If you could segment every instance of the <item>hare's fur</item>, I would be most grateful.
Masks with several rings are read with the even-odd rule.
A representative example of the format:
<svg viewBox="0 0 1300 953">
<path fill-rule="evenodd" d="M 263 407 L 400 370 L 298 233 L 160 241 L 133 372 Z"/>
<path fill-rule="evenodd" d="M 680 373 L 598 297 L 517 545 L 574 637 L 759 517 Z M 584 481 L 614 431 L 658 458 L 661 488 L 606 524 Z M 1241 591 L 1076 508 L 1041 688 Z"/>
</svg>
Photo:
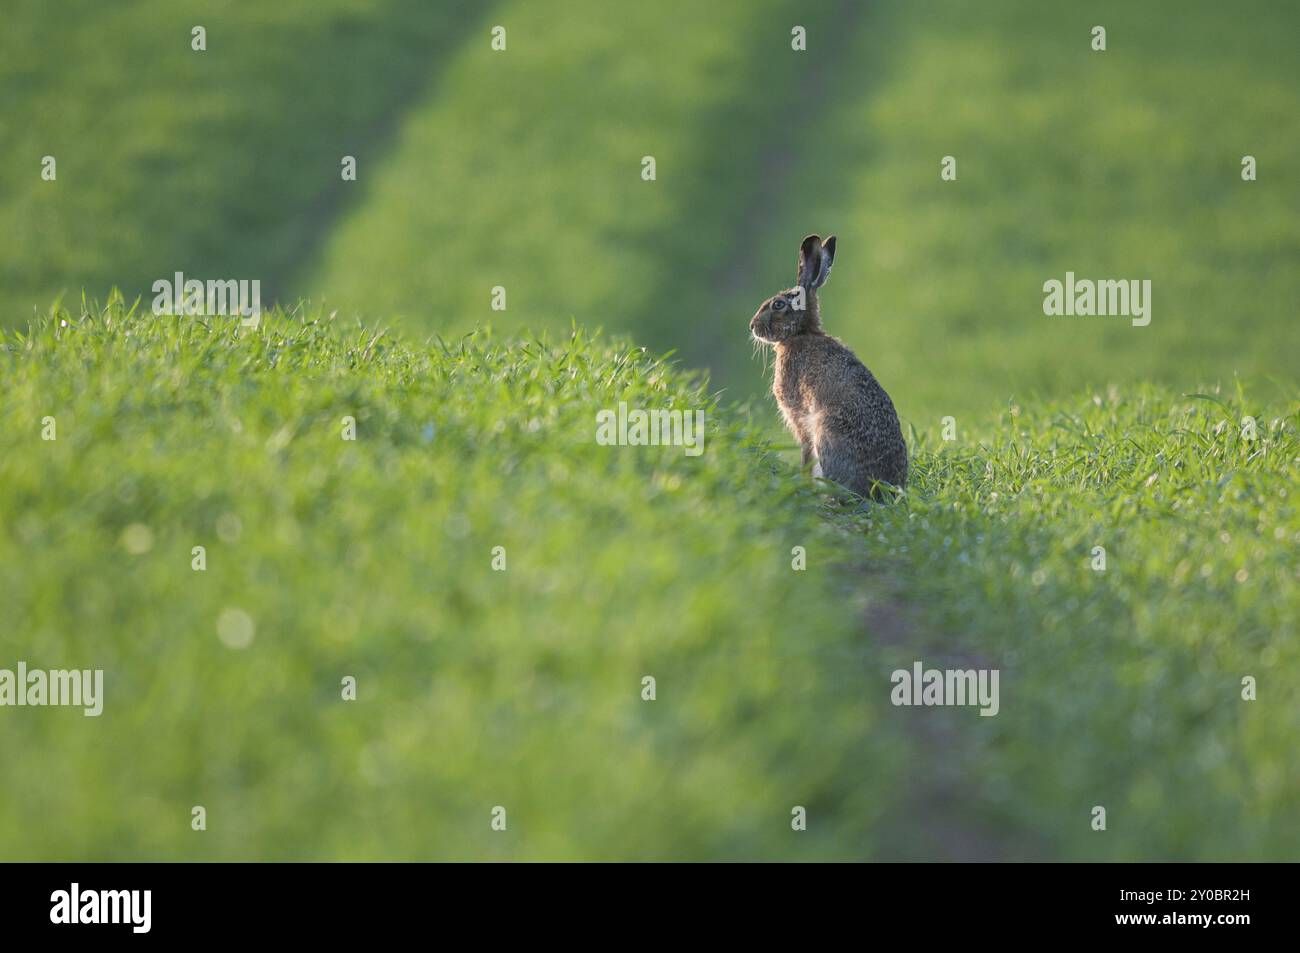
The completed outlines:
<svg viewBox="0 0 1300 953">
<path fill-rule="evenodd" d="M 863 496 L 877 495 L 881 483 L 901 487 L 906 483 L 908 468 L 906 447 L 893 403 L 881 385 L 846 345 L 822 330 L 817 291 L 826 280 L 833 264 L 836 240 L 833 235 L 824 242 L 810 234 L 801 245 L 796 286 L 765 301 L 749 324 L 756 339 L 773 346 L 775 354 L 773 391 L 786 424 L 802 448 L 804 467 L 813 464 L 813 473 L 836 482 Z"/>
</svg>

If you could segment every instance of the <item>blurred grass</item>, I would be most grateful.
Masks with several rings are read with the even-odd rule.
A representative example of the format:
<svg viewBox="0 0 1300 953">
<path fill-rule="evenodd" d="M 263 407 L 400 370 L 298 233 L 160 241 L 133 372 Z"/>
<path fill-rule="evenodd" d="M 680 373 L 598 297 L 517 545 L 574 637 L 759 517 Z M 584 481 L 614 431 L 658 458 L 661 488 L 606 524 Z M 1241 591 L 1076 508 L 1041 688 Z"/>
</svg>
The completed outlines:
<svg viewBox="0 0 1300 953">
<path fill-rule="evenodd" d="M 428 94 L 450 52 L 477 26 L 491 6 L 462 0 L 278 0 L 274 4 L 159 0 L 107 3 L 96 0 L 14 0 L 6 5 L 0 39 L 0 238 L 0 326 L 21 327 L 61 292 L 76 302 L 83 288 L 97 296 L 119 286 L 129 299 L 179 270 L 192 277 L 260 279 L 265 301 L 284 293 L 291 274 L 313 255 L 344 205 L 359 199 L 367 177 L 391 144 L 407 108 Z M 355 155 L 361 173 L 357 184 L 340 181 L 343 155 Z M 191 29 L 198 24 L 207 28 L 207 52 L 191 50 Z M 41 180 L 41 159 L 48 154 L 57 159 L 57 180 Z"/>
<path fill-rule="evenodd" d="M 1294 379 L 1300 335 L 1295 313 L 1300 294 L 1300 181 L 1286 171 L 1300 165 L 1300 135 L 1290 118 L 1300 114 L 1300 67 L 1292 39 L 1300 30 L 1300 6 L 1257 2 L 1229 7 L 1217 2 L 1048 4 L 1007 0 L 988 4 L 887 2 L 873 5 L 871 28 L 856 32 L 851 55 L 836 59 L 832 95 L 791 178 L 797 184 L 771 221 L 800 223 L 775 230 L 756 267 L 767 283 L 722 305 L 747 316 L 764 294 L 791 279 L 798 238 L 806 229 L 840 234 L 835 271 L 823 294 L 824 322 L 854 348 L 890 391 L 903 418 L 937 438 L 943 415 L 982 417 L 1008 400 L 1067 395 L 1081 388 L 1157 380 L 1185 390 L 1208 380 L 1230 388 L 1236 375 L 1285 398 L 1265 378 Z M 1122 318 L 1044 316 L 1042 283 L 1069 270 L 1089 278 L 1150 278 L 1153 321 L 1138 329 Z M 742 348 L 726 354 L 725 379 L 740 378 L 742 392 L 760 386 L 759 375 Z M 947 154 L 957 158 L 957 181 L 940 181 L 940 161 Z M 1092 25 L 1108 27 L 1108 50 L 1090 50 Z M 1241 157 L 1258 158 L 1259 180 L 1241 181 Z"/>
<path fill-rule="evenodd" d="M 440 91 L 408 116 L 399 149 L 373 175 L 370 198 L 340 223 L 317 267 L 303 282 L 304 295 L 323 296 L 328 306 L 401 320 L 408 327 L 456 332 L 489 320 L 497 327 L 564 328 L 570 320 L 615 326 L 660 349 L 692 346 L 724 324 L 733 325 L 732 343 L 748 352 L 745 325 L 717 311 L 715 283 L 741 252 L 772 149 L 780 150 L 799 113 L 802 82 L 819 64 L 789 51 L 791 24 L 803 23 L 819 43 L 832 32 L 833 14 L 853 9 L 847 4 L 798 10 L 781 0 L 621 5 L 595 0 L 570 0 L 558 19 L 552 6 L 519 0 L 494 10 L 493 20 L 508 27 L 508 50 L 494 53 L 485 36 L 465 45 L 446 71 Z M 507 310 L 490 310 L 492 287 L 506 288 Z M 644 156 L 655 158 L 656 179 L 642 180 Z"/>
<path fill-rule="evenodd" d="M 1175 384 L 1290 375 L 1300 340 L 1293 314 L 1300 292 L 1300 186 L 1284 171 L 1300 162 L 1294 116 L 1300 109 L 1300 75 L 1290 41 L 1300 23 L 1298 7 L 1251 1 L 1231 10 L 1212 0 L 1089 5 L 846 2 L 810 8 L 779 0 L 616 7 L 587 0 L 562 5 L 505 0 L 495 5 L 358 0 L 277 6 L 20 2 L 8 17 L 0 86 L 0 222 L 11 250 L 0 270 L 0 304 L 12 325 L 59 293 L 122 287 L 128 299 L 165 274 L 264 279 L 264 299 L 310 297 L 350 315 L 454 334 L 488 320 L 503 330 L 599 323 L 713 371 L 715 382 L 742 396 L 767 387 L 747 341 L 746 322 L 760 300 L 789 281 L 797 239 L 809 231 L 840 233 L 840 261 L 825 295 L 827 321 L 882 378 L 907 422 L 934 431 L 943 415 L 982 415 L 1007 400 L 1152 379 Z M 1151 278 L 1153 324 L 1138 330 L 1120 319 L 1044 317 L 1041 284 L 1070 270 L 1081 276 Z M 208 24 L 209 53 L 190 52 L 189 27 Z M 39 157 L 59 157 L 59 182 L 40 181 Z M 339 157 L 358 156 L 358 182 L 340 181 Z M 1240 181 L 1241 155 L 1258 157 L 1260 180 Z M 1092 24 L 1108 26 L 1108 51 L 1089 50 Z M 490 50 L 491 24 L 507 26 L 508 51 Z M 939 181 L 942 156 L 958 158 L 958 181 Z M 792 25 L 808 29 L 808 52 L 790 50 Z M 641 181 L 641 156 L 656 156 L 658 180 Z M 489 309 L 494 286 L 507 288 L 507 311 Z"/>
</svg>

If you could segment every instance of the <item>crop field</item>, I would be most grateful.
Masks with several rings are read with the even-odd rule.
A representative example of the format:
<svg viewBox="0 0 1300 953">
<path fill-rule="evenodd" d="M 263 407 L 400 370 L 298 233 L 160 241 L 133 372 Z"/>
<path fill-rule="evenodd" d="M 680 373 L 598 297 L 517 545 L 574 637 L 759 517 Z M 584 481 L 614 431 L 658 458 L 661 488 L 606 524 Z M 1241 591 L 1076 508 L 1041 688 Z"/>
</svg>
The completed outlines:
<svg viewBox="0 0 1300 953">
<path fill-rule="evenodd" d="M 1300 126 L 1300 7 L 1278 3 L 830 2 L 280 0 L 272 4 L 12 0 L 0 38 L 0 718 L 0 860 L 1291 860 L 1300 855 L 1300 479 Z M 910 485 L 889 503 L 845 502 L 803 476 L 747 325 L 762 300 L 794 282 L 798 241 L 810 231 L 839 237 L 821 318 L 874 372 L 896 403 L 911 457 Z M 261 320 L 159 313 L 155 282 L 174 277 L 260 282 Z M 102 709 L 17 707 L 4 686 L 21 661 L 26 668 L 103 670 Z M 912 668 L 996 672 L 996 701 L 954 706 L 899 703 L 895 676 Z M 597 422 L 622 408 L 657 408 L 704 422 L 695 447 L 607 445 Z M 1144 290 L 1142 314 L 1048 314 L 1048 285 L 1115 280 Z"/>
</svg>

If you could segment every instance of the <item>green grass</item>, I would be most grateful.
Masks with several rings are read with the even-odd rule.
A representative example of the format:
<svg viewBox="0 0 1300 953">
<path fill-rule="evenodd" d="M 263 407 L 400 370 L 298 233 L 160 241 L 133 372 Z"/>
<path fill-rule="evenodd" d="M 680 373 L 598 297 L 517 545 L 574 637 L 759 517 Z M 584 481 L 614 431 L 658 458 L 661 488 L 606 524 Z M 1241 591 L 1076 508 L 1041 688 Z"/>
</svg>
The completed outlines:
<svg viewBox="0 0 1300 953">
<path fill-rule="evenodd" d="M 1266 2 L 1044 3 L 673 2 L 642 5 L 321 0 L 235 5 L 17 1 L 0 37 L 0 328 L 36 327 L 0 338 L 0 665 L 102 666 L 109 680 L 106 713 L 0 710 L 0 748 L 22 772 L 0 795 L 0 858 L 816 858 L 1287 859 L 1297 854 L 1297 542 L 1298 181 L 1296 7 Z M 798 239 L 812 230 L 841 236 L 823 316 L 880 377 L 910 428 L 914 482 L 900 504 L 845 514 L 797 478 L 745 328 L 759 300 L 790 281 Z M 195 278 L 262 279 L 264 301 L 312 299 L 249 333 L 224 320 L 158 319 L 126 304 L 178 269 Z M 888 674 L 917 660 L 1001 668 L 1001 714 L 891 708 Z M 596 445 L 593 413 L 619 403 L 708 408 L 706 454 Z M 1065 273 L 1153 280 L 1152 325 L 1042 315 L 1042 283 Z M 248 649 L 223 645 L 215 620 L 234 607 L 257 624 Z M 792 805 L 810 808 L 808 832 L 789 830 Z M 192 25 L 208 27 L 208 53 L 190 51 Z M 192 805 L 208 807 L 209 831 L 189 830 Z M 508 833 L 487 828 L 495 804 L 509 809 Z M 1240 180 L 1241 155 L 1258 157 L 1259 181 Z M 792 25 L 808 27 L 808 52 L 789 50 Z M 1107 52 L 1088 50 L 1094 23 L 1108 27 Z M 941 156 L 957 156 L 958 181 L 939 180 Z M 491 51 L 488 30 L 507 26 L 508 52 Z M 343 154 L 358 157 L 358 181 L 340 181 Z M 342 702 L 338 682 L 356 675 L 360 700 Z M 643 675 L 658 677 L 658 701 L 640 701 Z M 190 570 L 192 546 L 208 547 L 208 571 Z M 1108 807 L 1108 832 L 1088 828 L 1096 804 Z M 1259 700 L 1240 700 L 1242 676 L 1258 679 Z M 1106 573 L 1088 568 L 1094 545 L 1108 549 Z M 808 547 L 808 571 L 790 571 L 795 545 Z M 58 158 L 58 181 L 39 178 L 45 154 Z M 489 309 L 494 285 L 506 286 L 508 310 Z M 941 417 L 954 416 L 958 441 L 940 440 Z M 358 441 L 341 440 L 342 417 L 357 418 Z M 640 179 L 645 154 L 657 158 L 657 181 Z M 1259 420 L 1257 440 L 1240 437 L 1242 416 Z M 44 315 L 57 295 L 83 306 Z M 499 544 L 510 569 L 490 571 Z"/>
<path fill-rule="evenodd" d="M 951 444 L 916 447 L 913 486 L 900 503 L 855 513 L 827 505 L 762 443 L 745 408 L 720 406 L 697 378 L 627 345 L 570 336 L 496 343 L 487 333 L 421 347 L 322 320 L 270 315 L 261 329 L 141 314 L 116 304 L 61 314 L 2 340 L 6 409 L 0 436 L 0 596 L 6 606 L 5 663 L 106 670 L 106 711 L 5 709 L 0 744 L 23 772 L 0 813 L 0 856 L 11 858 L 770 858 L 993 856 L 1101 859 L 1283 858 L 1295 855 L 1297 656 L 1297 406 L 1267 407 L 1243 395 L 1191 397 L 1151 388 L 1009 411 Z M 918 659 L 932 666 L 1001 669 L 1001 713 L 891 707 L 889 673 Z M 619 403 L 708 410 L 706 453 L 597 445 L 594 412 Z M 246 612 L 257 626 L 251 646 L 229 648 L 216 622 L 230 608 Z M 789 830 L 793 805 L 810 809 L 808 833 Z M 189 830 L 191 806 L 208 809 L 208 831 Z M 1258 439 L 1243 440 L 1234 421 L 1258 417 Z M 488 829 L 493 806 L 508 808 L 508 831 Z M 1090 809 L 1108 808 L 1108 832 L 1090 830 Z M 1242 676 L 1258 679 L 1259 701 L 1240 700 Z M 1107 547 L 1106 572 L 1089 568 L 1092 546 Z M 807 547 L 808 570 L 791 570 L 791 547 Z M 343 676 L 357 677 L 359 700 L 341 700 Z M 657 700 L 640 699 L 642 676 L 657 678 Z M 190 567 L 195 545 L 207 546 L 207 571 Z M 505 546 L 507 570 L 491 570 L 492 547 Z M 41 440 L 43 418 L 55 417 L 57 440 Z M 357 441 L 342 440 L 344 417 L 356 418 Z"/>
<path fill-rule="evenodd" d="M 1267 405 L 1245 392 L 1189 395 L 1146 386 L 1055 403 L 1010 406 L 1002 416 L 953 443 L 918 447 L 907 506 L 879 508 L 859 524 L 869 564 L 881 566 L 893 589 L 926 608 L 932 635 L 890 649 L 887 665 L 976 659 L 1001 670 L 1001 714 L 974 726 L 961 710 L 936 716 L 955 737 L 950 746 L 966 806 L 998 832 L 1020 831 L 1047 856 L 1115 860 L 1288 860 L 1300 853 L 1300 767 L 1293 756 L 1300 734 L 1300 696 L 1293 675 L 1300 663 L 1300 517 L 1296 497 L 1300 444 L 1300 403 Z M 1108 831 L 1093 832 L 1087 822 L 1096 804 L 1107 808 Z M 1258 701 L 1242 700 L 1244 676 L 1257 680 Z M 1094 546 L 1105 548 L 1105 571 L 1094 571 Z M 1242 435 L 1247 415 L 1258 421 L 1255 438 Z"/>
<path fill-rule="evenodd" d="M 6 336 L 0 362 L 6 411 L 0 433 L 0 600 L 6 607 L 3 666 L 104 668 L 106 709 L 97 720 L 73 710 L 3 709 L 0 746 L 22 771 L 0 810 L 0 855 L 10 859 L 307 858 L 849 857 L 873 851 L 871 822 L 890 798 L 890 740 L 874 731 L 881 703 L 837 671 L 856 623 L 790 567 L 792 546 L 807 546 L 813 566 L 826 563 L 838 544 L 812 511 L 789 505 L 801 493 L 732 414 L 721 413 L 696 379 L 630 346 L 574 337 L 502 344 L 484 335 L 421 348 L 309 320 L 270 317 L 255 335 L 231 323 L 154 317 L 114 307 L 47 320 L 29 334 Z M 705 452 L 596 445 L 595 412 L 624 400 L 641 407 L 705 408 L 710 416 Z M 234 607 L 256 622 L 252 646 L 236 651 L 218 639 L 217 618 Z M 789 829 L 794 804 L 825 817 L 802 839 Z M 490 832 L 489 811 L 506 806 L 509 831 Z M 128 553 L 133 526 L 147 529 L 148 551 Z M 191 806 L 207 807 L 208 831 L 190 831 Z M 191 548 L 207 546 L 207 572 L 191 570 Z M 343 676 L 358 678 L 358 701 L 341 700 Z M 657 678 L 657 701 L 641 701 L 643 676 Z M 491 570 L 494 546 L 506 547 L 507 571 Z M 343 417 L 356 418 L 357 441 L 342 440 Z M 44 417 L 56 418 L 57 440 L 40 439 Z"/>
</svg>

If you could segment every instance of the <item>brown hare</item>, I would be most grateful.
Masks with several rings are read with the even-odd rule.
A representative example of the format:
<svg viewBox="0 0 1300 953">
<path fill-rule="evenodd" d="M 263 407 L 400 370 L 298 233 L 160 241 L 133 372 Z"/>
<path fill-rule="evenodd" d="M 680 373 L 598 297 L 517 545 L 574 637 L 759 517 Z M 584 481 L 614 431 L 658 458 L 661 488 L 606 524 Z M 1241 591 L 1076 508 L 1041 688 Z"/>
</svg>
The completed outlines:
<svg viewBox="0 0 1300 953">
<path fill-rule="evenodd" d="M 758 341 L 774 346 L 775 356 L 773 391 L 787 426 L 801 445 L 804 468 L 813 462 L 813 475 L 834 481 L 862 496 L 876 496 L 881 483 L 904 487 L 908 470 L 907 451 L 893 403 L 881 385 L 848 347 L 822 329 L 817 291 L 827 280 L 835 257 L 836 237 L 830 236 L 823 243 L 816 234 L 806 237 L 800 247 L 796 286 L 767 299 L 750 321 L 750 331 Z"/>
</svg>

